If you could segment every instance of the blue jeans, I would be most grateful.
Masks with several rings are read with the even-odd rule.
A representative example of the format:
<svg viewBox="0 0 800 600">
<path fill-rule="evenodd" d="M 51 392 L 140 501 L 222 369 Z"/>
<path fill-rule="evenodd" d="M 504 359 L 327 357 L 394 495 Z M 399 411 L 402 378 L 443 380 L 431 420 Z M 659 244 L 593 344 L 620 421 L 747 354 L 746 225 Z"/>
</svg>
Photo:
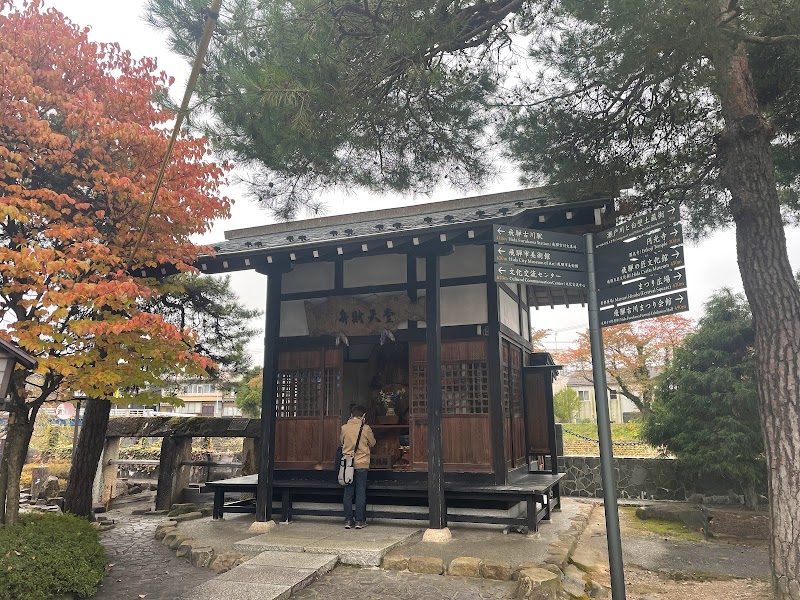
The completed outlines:
<svg viewBox="0 0 800 600">
<path fill-rule="evenodd" d="M 355 469 L 353 483 L 344 487 L 344 511 L 345 519 L 349 521 L 353 521 L 353 499 L 355 493 L 355 521 L 365 521 L 366 495 L 368 469 Z"/>
</svg>

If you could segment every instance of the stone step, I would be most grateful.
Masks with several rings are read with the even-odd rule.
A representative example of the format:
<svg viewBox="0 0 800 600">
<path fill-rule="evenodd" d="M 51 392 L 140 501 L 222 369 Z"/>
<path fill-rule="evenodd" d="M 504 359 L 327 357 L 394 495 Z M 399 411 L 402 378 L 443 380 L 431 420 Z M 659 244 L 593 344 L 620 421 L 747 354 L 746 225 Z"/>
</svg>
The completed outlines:
<svg viewBox="0 0 800 600">
<path fill-rule="evenodd" d="M 317 578 L 333 569 L 339 558 L 332 554 L 315 554 L 302 552 L 266 551 L 246 562 L 188 592 L 183 598 L 195 600 L 283 600 L 305 587 Z"/>
</svg>

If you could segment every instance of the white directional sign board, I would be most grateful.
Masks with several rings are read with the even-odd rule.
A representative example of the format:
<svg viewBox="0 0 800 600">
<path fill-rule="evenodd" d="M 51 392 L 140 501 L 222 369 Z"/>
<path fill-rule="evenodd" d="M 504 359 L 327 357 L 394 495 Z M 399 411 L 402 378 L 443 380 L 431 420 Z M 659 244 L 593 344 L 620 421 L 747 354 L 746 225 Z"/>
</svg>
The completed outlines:
<svg viewBox="0 0 800 600">
<path fill-rule="evenodd" d="M 515 245 L 570 252 L 585 253 L 585 239 L 579 235 L 520 228 L 503 225 L 495 225 L 493 231 L 495 244 Z"/>
<path fill-rule="evenodd" d="M 604 327 L 683 312 L 689 311 L 688 294 L 686 290 L 668 295 L 644 299 L 630 304 L 600 310 L 600 326 Z"/>
<path fill-rule="evenodd" d="M 506 265 L 500 264 L 495 264 L 494 281 L 499 282 L 558 287 L 583 289 L 587 288 L 586 274 L 582 272 L 553 270 L 533 267 L 527 267 L 511 264 Z"/>
<path fill-rule="evenodd" d="M 586 271 L 586 260 L 584 256 L 578 253 L 554 251 L 544 249 L 528 248 L 518 246 L 496 245 L 494 247 L 494 263 L 512 263 L 524 266 L 538 266 L 547 268 L 580 271 Z"/>
</svg>

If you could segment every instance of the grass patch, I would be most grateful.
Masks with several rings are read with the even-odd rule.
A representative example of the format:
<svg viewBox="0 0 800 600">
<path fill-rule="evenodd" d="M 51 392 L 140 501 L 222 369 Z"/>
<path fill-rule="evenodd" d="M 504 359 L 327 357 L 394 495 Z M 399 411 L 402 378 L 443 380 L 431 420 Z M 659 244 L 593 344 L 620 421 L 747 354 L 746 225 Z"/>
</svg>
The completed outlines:
<svg viewBox="0 0 800 600">
<path fill-rule="evenodd" d="M 612 441 L 634 441 L 638 442 L 642 441 L 639 436 L 640 428 L 640 424 L 635 422 L 611 424 Z M 580 439 L 565 429 L 567 429 L 581 436 L 589 437 L 594 440 L 598 439 L 597 423 L 567 423 L 562 425 L 565 430 L 563 433 L 565 439 L 569 438 Z"/>
<path fill-rule="evenodd" d="M 673 521 L 668 521 L 656 519 L 641 520 L 635 515 L 636 507 L 620 507 L 620 512 L 624 517 L 626 525 L 633 529 L 672 539 L 697 542 L 698 541 L 705 541 L 701 531 L 694 531 L 687 528 L 681 523 Z"/>
</svg>

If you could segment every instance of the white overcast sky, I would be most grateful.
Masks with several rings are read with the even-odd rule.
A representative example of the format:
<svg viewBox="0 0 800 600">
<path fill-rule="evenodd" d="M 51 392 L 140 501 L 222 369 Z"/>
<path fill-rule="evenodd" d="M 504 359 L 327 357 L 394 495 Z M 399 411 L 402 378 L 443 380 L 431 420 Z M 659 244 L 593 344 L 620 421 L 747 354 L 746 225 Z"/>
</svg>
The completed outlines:
<svg viewBox="0 0 800 600">
<path fill-rule="evenodd" d="M 165 35 L 152 29 L 142 18 L 145 0 L 48 0 L 46 6 L 56 8 L 71 18 L 78 25 L 91 27 L 90 39 L 100 42 L 117 42 L 135 57 L 149 56 L 158 58 L 159 67 L 177 78 L 171 95 L 178 100 L 183 96 L 189 65 L 168 49 Z M 734 231 L 728 230 L 716 234 L 698 245 L 688 245 L 686 249 L 687 277 L 691 310 L 689 316 L 696 318 L 702 314 L 702 305 L 713 291 L 726 286 L 741 291 L 741 281 L 736 260 Z M 352 194 L 346 196 L 336 192 L 324 197 L 328 214 L 342 214 L 442 200 L 472 195 L 513 190 L 519 187 L 514 172 L 506 172 L 496 181 L 464 194 L 444 187 L 431 196 Z M 548 345 L 553 349 L 563 348 L 577 333 L 587 327 L 588 322 L 585 308 L 574 306 L 568 308 L 533 310 L 531 326 L 553 330 Z M 232 187 L 227 192 L 235 201 L 230 219 L 216 222 L 211 232 L 198 241 L 206 243 L 223 240 L 224 231 L 268 223 L 271 217 Z M 266 290 L 265 279 L 258 274 L 247 272 L 233 275 L 233 286 L 245 304 L 263 310 Z M 800 229 L 787 230 L 790 260 L 796 272 L 800 268 Z M 259 335 L 251 344 L 255 364 L 260 364 L 262 355 L 261 340 Z"/>
</svg>

